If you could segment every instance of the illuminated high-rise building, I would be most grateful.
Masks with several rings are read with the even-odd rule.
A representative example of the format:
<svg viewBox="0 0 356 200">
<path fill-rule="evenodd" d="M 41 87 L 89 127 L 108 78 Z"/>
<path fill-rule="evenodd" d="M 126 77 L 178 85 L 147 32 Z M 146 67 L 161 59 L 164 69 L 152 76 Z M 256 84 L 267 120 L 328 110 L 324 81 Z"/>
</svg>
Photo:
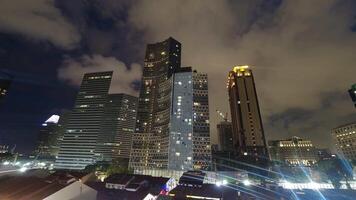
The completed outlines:
<svg viewBox="0 0 356 200">
<path fill-rule="evenodd" d="M 227 86 L 228 90 L 232 122 L 233 138 L 233 146 L 236 158 L 246 157 L 257 162 L 269 158 L 262 122 L 255 84 L 252 70 L 247 66 L 236 66 L 229 72 Z"/>
<path fill-rule="evenodd" d="M 173 73 L 180 69 L 181 51 L 181 44 L 172 38 L 165 39 L 165 41 L 147 45 L 140 91 L 138 105 L 136 129 L 133 138 L 130 160 L 130 167 L 136 169 L 155 169 L 159 168 L 163 169 L 167 169 L 168 165 L 168 150 L 170 129 L 172 102 L 172 84 L 174 81 L 172 77 Z"/>
<path fill-rule="evenodd" d="M 72 112 L 70 113 L 65 133 L 61 142 L 59 152 L 55 164 L 55 168 L 60 169 L 65 169 L 80 170 L 85 168 L 86 166 L 95 162 L 94 153 L 96 147 L 98 134 L 100 133 L 101 124 L 104 111 L 104 106 L 107 100 L 108 93 L 112 77 L 112 71 L 107 72 L 103 72 L 89 73 L 85 74 L 77 96 L 75 106 Z"/>
<path fill-rule="evenodd" d="M 95 156 L 98 161 L 110 161 L 115 160 L 127 167 L 129 159 L 131 146 L 131 139 L 135 128 L 136 120 L 137 98 L 133 96 L 125 94 L 109 94 L 106 102 L 104 106 L 104 112 L 102 120 L 100 129 L 100 133 L 98 137 L 97 144 L 95 151 Z"/>
<path fill-rule="evenodd" d="M 211 152 L 209 114 L 208 85 L 207 74 L 192 71 L 191 67 L 186 67 L 174 74 L 172 108 L 170 137 L 169 144 L 168 165 L 168 169 L 173 170 L 184 170 L 201 169 L 206 170 L 211 168 Z"/>
<path fill-rule="evenodd" d="M 356 109 L 356 84 L 354 84 L 350 87 L 352 88 L 348 90 L 349 93 L 355 107 Z"/>
<path fill-rule="evenodd" d="M 337 128 L 332 129 L 331 133 L 335 144 L 335 146 L 339 154 L 341 154 L 346 158 L 350 160 L 356 160 L 356 150 L 355 146 L 356 136 L 356 122 L 352 122 L 354 123 L 350 123 L 336 127 Z"/>
</svg>

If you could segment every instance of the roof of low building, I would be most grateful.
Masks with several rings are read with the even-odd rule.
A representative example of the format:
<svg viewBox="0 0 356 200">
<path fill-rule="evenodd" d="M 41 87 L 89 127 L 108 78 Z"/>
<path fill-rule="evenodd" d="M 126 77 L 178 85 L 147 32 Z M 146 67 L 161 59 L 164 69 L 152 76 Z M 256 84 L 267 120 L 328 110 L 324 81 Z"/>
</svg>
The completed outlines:
<svg viewBox="0 0 356 200">
<path fill-rule="evenodd" d="M 130 200 L 133 199 L 142 199 L 149 194 L 158 195 L 161 191 L 165 189 L 165 185 L 169 180 L 169 178 L 159 177 L 154 177 L 146 175 L 122 174 L 114 174 L 106 179 L 102 182 L 91 182 L 85 183 L 89 186 L 98 191 L 97 200 L 106 200 L 117 199 L 117 198 Z M 128 189 L 133 189 L 138 188 L 138 191 L 128 191 L 124 189 L 109 189 L 105 187 L 106 183 L 114 183 L 116 179 L 122 180 L 119 179 L 123 177 L 126 179 L 130 179 L 127 186 Z M 142 184 L 141 187 L 137 187 L 139 183 L 145 182 L 145 180 L 146 184 Z"/>
</svg>

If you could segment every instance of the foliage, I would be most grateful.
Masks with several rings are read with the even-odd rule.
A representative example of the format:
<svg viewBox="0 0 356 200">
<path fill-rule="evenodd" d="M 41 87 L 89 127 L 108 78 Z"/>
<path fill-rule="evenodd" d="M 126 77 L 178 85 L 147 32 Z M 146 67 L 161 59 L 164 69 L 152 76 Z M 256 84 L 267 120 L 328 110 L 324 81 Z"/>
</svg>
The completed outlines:
<svg viewBox="0 0 356 200">
<path fill-rule="evenodd" d="M 117 165 L 110 165 L 107 170 L 106 172 L 107 176 L 109 176 L 113 174 L 120 173 L 129 173 L 127 174 L 133 173 L 133 170 L 129 169 L 128 168 Z"/>
<path fill-rule="evenodd" d="M 0 161 L 12 161 L 14 159 L 14 155 L 8 152 L 6 153 L 1 153 L 0 156 Z"/>
</svg>

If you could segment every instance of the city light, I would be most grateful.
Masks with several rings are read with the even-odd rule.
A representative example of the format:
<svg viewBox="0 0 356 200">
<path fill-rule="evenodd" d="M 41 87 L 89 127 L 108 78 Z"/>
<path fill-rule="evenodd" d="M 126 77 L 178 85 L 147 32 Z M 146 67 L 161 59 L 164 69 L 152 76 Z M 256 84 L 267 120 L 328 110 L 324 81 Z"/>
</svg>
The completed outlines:
<svg viewBox="0 0 356 200">
<path fill-rule="evenodd" d="M 19 170 L 21 173 L 25 172 L 29 169 L 26 167 L 21 167 Z"/>
<path fill-rule="evenodd" d="M 214 184 L 219 187 L 222 185 L 227 185 L 228 181 L 227 183 L 227 180 L 221 180 L 223 181 L 218 181 Z"/>
<path fill-rule="evenodd" d="M 246 186 L 250 186 L 251 184 L 251 182 L 247 179 L 243 181 L 243 184 Z"/>
</svg>

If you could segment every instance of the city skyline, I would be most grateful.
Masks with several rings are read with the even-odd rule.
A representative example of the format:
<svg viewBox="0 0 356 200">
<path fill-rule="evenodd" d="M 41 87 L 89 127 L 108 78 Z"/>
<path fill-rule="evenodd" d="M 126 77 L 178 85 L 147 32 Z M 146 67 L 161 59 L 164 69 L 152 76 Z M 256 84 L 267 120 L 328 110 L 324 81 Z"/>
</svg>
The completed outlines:
<svg viewBox="0 0 356 200">
<path fill-rule="evenodd" d="M 206 199 L 223 200 L 227 199 L 250 200 L 270 199 L 277 200 L 352 200 L 356 195 L 356 24 L 356 0 L 94 0 L 12 0 L 0 2 L 0 199 L 106 200 L 123 199 Z"/>
<path fill-rule="evenodd" d="M 355 111 L 347 91 L 354 82 L 355 59 L 352 53 L 356 42 L 355 35 L 355 25 L 353 19 L 355 3 L 348 1 L 277 1 L 257 1 L 242 1 L 230 2 L 226 1 L 205 3 L 197 1 L 181 3 L 177 1 L 148 3 L 143 1 L 133 3 L 126 1 L 91 3 L 86 4 L 63 1 L 52 1 L 46 5 L 40 1 L 31 6 L 13 1 L 4 3 L 3 8 L 8 17 L 0 22 L 0 58 L 3 62 L 1 70 L 13 75 L 13 82 L 0 112 L 0 143 L 12 145 L 17 144 L 17 150 L 24 152 L 32 152 L 42 122 L 52 115 L 73 107 L 75 98 L 82 75 L 87 72 L 115 70 L 120 76 L 113 83 L 113 93 L 121 92 L 138 95 L 144 55 L 145 44 L 161 41 L 171 36 L 183 43 L 182 66 L 191 66 L 209 75 L 209 88 L 214 96 L 210 97 L 210 110 L 211 134 L 213 143 L 217 143 L 216 125 L 220 119 L 213 111 L 217 109 L 223 112 L 228 111 L 227 93 L 224 89 L 226 76 L 231 67 L 240 64 L 249 64 L 254 71 L 265 131 L 267 139 L 283 139 L 295 135 L 312 140 L 316 145 L 332 148 L 331 129 L 340 125 L 356 121 Z M 52 21 L 32 13 L 45 13 L 57 20 Z M 30 22 L 24 29 L 21 25 L 26 19 Z M 313 7 L 316 12 L 301 12 Z M 173 9 L 178 13 L 167 13 L 163 11 Z M 300 18 L 305 19 L 309 23 L 300 24 Z M 23 13 L 24 18 L 12 13 Z M 341 73 L 335 73 L 335 65 Z M 158 4 L 162 9 L 156 9 Z M 62 27 L 58 32 L 56 27 Z"/>
</svg>

